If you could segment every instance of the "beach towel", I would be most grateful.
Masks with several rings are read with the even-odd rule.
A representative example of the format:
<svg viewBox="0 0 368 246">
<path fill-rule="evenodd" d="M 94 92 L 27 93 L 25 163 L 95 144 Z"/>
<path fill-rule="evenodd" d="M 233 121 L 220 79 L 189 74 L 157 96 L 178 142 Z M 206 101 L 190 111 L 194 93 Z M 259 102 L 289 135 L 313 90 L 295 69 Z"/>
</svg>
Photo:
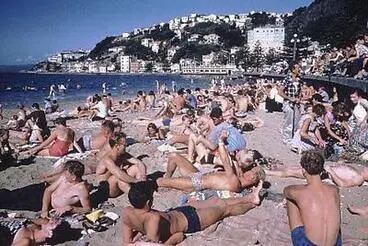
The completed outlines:
<svg viewBox="0 0 368 246">
<path fill-rule="evenodd" d="M 195 201 L 202 201 L 214 198 L 228 199 L 229 198 L 236 198 L 243 197 L 251 193 L 251 189 L 244 189 L 243 191 L 239 193 L 223 190 L 209 190 L 195 191 L 188 194 L 182 196 L 181 199 L 181 205 L 182 205 Z"/>
</svg>

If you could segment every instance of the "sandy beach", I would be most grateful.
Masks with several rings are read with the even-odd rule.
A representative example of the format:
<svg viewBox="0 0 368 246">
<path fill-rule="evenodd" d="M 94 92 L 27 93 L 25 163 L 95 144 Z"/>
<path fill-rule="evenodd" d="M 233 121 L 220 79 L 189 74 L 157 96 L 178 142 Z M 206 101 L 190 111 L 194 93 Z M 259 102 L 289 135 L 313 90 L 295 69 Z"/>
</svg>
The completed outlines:
<svg viewBox="0 0 368 246">
<path fill-rule="evenodd" d="M 227 218 L 221 222 L 214 225 L 202 232 L 196 233 L 188 237 L 181 245 L 284 245 L 291 245 L 290 235 L 286 213 L 286 209 L 283 204 L 282 190 L 286 185 L 303 183 L 304 181 L 291 178 L 287 179 L 281 179 L 274 177 L 266 177 L 269 184 L 268 195 L 260 206 L 241 216 Z M 299 155 L 290 151 L 287 146 L 282 144 L 279 130 L 282 119 L 282 113 L 275 113 L 269 114 L 261 111 L 255 114 L 266 122 L 262 128 L 246 133 L 249 148 L 258 150 L 267 157 L 273 157 L 283 162 L 285 166 L 299 164 Z M 361 232 L 359 228 L 368 226 L 368 220 L 350 214 L 346 209 L 347 203 L 359 206 L 368 204 L 368 199 L 366 195 L 368 190 L 366 186 L 352 188 L 341 188 L 340 192 L 341 196 L 342 223 L 341 227 L 344 245 L 368 245 L 368 235 Z M 17 167 L 10 167 L 0 172 L 0 188 L 6 188 L 11 190 L 39 182 L 39 176 L 52 170 L 52 166 L 56 159 L 36 158 L 34 163 Z M 148 173 L 156 171 L 165 171 L 165 165 L 167 161 L 167 156 L 156 149 L 161 143 L 151 143 L 144 144 L 138 143 L 128 146 L 127 151 L 135 156 L 144 155 L 143 162 L 147 165 Z M 88 245 L 99 246 L 112 245 L 121 245 L 121 223 L 120 218 L 116 224 L 104 232 L 96 232 L 77 241 L 70 241 L 60 245 Z M 165 190 L 155 194 L 153 208 L 163 210 L 180 205 L 184 193 L 176 190 Z M 117 115 L 123 120 L 124 131 L 131 139 L 139 139 L 145 127 L 134 125 L 130 123 L 134 118 L 153 116 L 155 112 L 149 111 L 140 113 L 121 113 Z M 67 124 L 75 130 L 78 138 L 85 132 L 94 132 L 99 128 L 100 122 L 91 122 L 86 119 L 78 119 L 76 120 L 69 120 Z M 122 216 L 121 211 L 122 207 L 129 205 L 127 195 L 124 194 L 117 198 L 108 200 L 115 206 L 105 210 L 114 212 Z M 37 213 L 26 211 L 16 211 L 26 217 L 36 217 Z M 85 179 L 96 185 L 95 175 L 86 175 Z"/>
</svg>

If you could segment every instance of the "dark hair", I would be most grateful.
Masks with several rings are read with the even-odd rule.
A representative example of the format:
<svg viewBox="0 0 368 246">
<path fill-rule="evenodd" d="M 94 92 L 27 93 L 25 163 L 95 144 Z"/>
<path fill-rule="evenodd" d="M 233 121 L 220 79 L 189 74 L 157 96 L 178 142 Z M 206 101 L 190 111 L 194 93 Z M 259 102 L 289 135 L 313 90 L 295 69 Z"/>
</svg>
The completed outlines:
<svg viewBox="0 0 368 246">
<path fill-rule="evenodd" d="M 82 178 L 82 177 L 84 174 L 84 165 L 80 162 L 76 160 L 68 160 L 64 165 L 65 170 L 66 170 L 71 174 L 77 177 L 78 178 Z"/>
<path fill-rule="evenodd" d="M 83 109 L 79 106 L 77 108 L 78 113 L 79 112 Z"/>
<path fill-rule="evenodd" d="M 303 169 L 305 169 L 308 174 L 313 175 L 319 175 L 324 169 L 324 158 L 322 154 L 314 150 L 310 150 L 303 153 L 300 160 L 300 163 Z"/>
<path fill-rule="evenodd" d="M 61 117 L 60 117 L 56 119 L 55 119 L 54 123 L 58 125 L 61 125 L 66 126 L 66 119 Z"/>
<path fill-rule="evenodd" d="M 109 120 L 105 120 L 102 124 L 101 126 L 104 128 L 108 129 L 111 133 L 114 132 L 114 126 L 115 126 L 113 122 Z"/>
<path fill-rule="evenodd" d="M 149 91 L 148 95 L 155 95 L 154 91 L 150 90 L 152 91 Z"/>
<path fill-rule="evenodd" d="M 318 102 L 323 102 L 323 97 L 319 94 L 317 93 L 312 96 L 312 101 L 313 99 L 316 100 Z"/>
<path fill-rule="evenodd" d="M 198 91 L 202 90 L 198 87 L 194 89 L 196 90 L 194 91 Z"/>
<path fill-rule="evenodd" d="M 33 103 L 32 106 L 32 108 L 34 108 L 39 110 L 40 108 L 38 103 Z"/>
<path fill-rule="evenodd" d="M 258 165 L 267 165 L 268 163 L 267 159 L 265 158 L 264 157 L 260 152 L 256 150 L 252 150 L 253 154 L 253 162 L 257 164 Z"/>
<path fill-rule="evenodd" d="M 312 113 L 313 111 L 316 115 L 321 116 L 325 114 L 325 106 L 321 104 L 317 104 L 313 106 L 312 111 Z"/>
<path fill-rule="evenodd" d="M 66 240 L 66 238 L 72 238 L 72 239 L 76 238 L 77 234 L 76 230 L 71 228 L 71 225 L 66 221 L 61 221 L 52 231 L 52 237 L 50 238 L 46 238 L 45 242 L 48 244 L 53 245 L 59 244 L 65 242 Z M 80 231 L 78 230 L 77 230 L 79 234 L 80 236 Z"/>
<path fill-rule="evenodd" d="M 150 128 L 155 129 L 153 130 L 158 131 L 158 127 L 153 123 L 149 123 L 147 126 L 147 130 Z"/>
<path fill-rule="evenodd" d="M 213 118 L 218 118 L 222 117 L 222 112 L 221 108 L 217 107 L 216 107 L 212 109 L 210 113 L 210 117 Z"/>
<path fill-rule="evenodd" d="M 128 193 L 128 197 L 130 202 L 134 208 L 141 209 L 145 206 L 148 201 L 153 201 L 153 197 L 154 189 L 152 185 L 148 182 L 144 181 L 139 181 L 141 182 L 133 183 L 132 182 L 131 187 Z"/>
<path fill-rule="evenodd" d="M 137 92 L 137 95 L 143 96 L 143 91 L 141 90 Z"/>
<path fill-rule="evenodd" d="M 182 88 L 178 90 L 177 94 L 179 95 L 183 95 L 184 93 L 184 88 Z"/>
<path fill-rule="evenodd" d="M 190 89 L 186 89 L 186 93 L 191 94 L 192 93 Z"/>
<path fill-rule="evenodd" d="M 351 91 L 350 95 L 355 94 L 356 94 L 360 97 L 362 97 L 364 93 L 363 92 L 361 89 L 355 88 L 355 89 Z"/>
<path fill-rule="evenodd" d="M 109 145 L 113 148 L 120 140 L 124 138 L 125 140 L 126 138 L 126 134 L 122 132 L 118 132 L 114 134 L 109 140 Z"/>
<path fill-rule="evenodd" d="M 108 92 L 107 96 L 111 96 L 113 94 L 109 93 Z"/>
</svg>

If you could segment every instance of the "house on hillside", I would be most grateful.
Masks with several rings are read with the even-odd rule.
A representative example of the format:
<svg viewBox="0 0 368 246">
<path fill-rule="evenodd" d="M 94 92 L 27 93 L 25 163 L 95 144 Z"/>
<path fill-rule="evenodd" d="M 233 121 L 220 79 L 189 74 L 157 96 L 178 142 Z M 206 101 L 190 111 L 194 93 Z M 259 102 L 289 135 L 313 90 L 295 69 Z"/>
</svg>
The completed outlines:
<svg viewBox="0 0 368 246">
<path fill-rule="evenodd" d="M 197 34 L 193 34 L 188 38 L 188 42 L 198 42 L 199 40 L 202 36 L 203 35 Z"/>
<path fill-rule="evenodd" d="M 204 42 L 204 43 L 209 44 L 218 45 L 220 42 L 220 36 L 216 34 L 211 34 L 203 36 Z"/>
<path fill-rule="evenodd" d="M 151 38 L 145 38 L 141 40 L 141 45 L 142 45 L 148 48 L 151 48 L 153 44 L 154 40 Z"/>
<path fill-rule="evenodd" d="M 151 48 L 154 53 L 158 53 L 160 48 L 161 41 L 154 41 L 152 44 Z"/>
<path fill-rule="evenodd" d="M 247 43 L 251 50 L 253 49 L 258 40 L 263 50 L 266 52 L 270 49 L 273 48 L 273 49 L 281 51 L 283 48 L 285 37 L 285 28 L 283 27 L 275 27 L 272 26 L 268 27 L 263 27 L 255 28 L 252 30 L 248 31 L 248 38 Z"/>
</svg>

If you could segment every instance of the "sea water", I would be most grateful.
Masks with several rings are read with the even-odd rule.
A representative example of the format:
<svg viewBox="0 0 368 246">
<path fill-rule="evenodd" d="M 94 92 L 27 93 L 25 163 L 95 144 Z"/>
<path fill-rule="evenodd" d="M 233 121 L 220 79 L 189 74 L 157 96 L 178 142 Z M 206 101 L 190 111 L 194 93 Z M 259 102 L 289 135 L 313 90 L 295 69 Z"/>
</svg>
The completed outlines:
<svg viewBox="0 0 368 246">
<path fill-rule="evenodd" d="M 53 83 L 57 86 L 62 84 L 67 88 L 65 93 L 56 93 L 55 98 L 50 98 L 57 100 L 60 105 L 64 102 L 83 101 L 90 95 L 103 93 L 102 83 L 107 83 L 107 88 L 106 93 L 111 93 L 113 97 L 119 100 L 123 100 L 134 97 L 138 90 L 143 90 L 147 93 L 152 89 L 156 94 L 156 80 L 161 84 L 165 83 L 167 89 L 171 91 L 172 81 L 175 81 L 176 89 L 184 88 L 188 88 L 193 90 L 197 87 L 207 89 L 210 85 L 210 79 L 205 77 L 199 78 L 187 77 L 176 75 L 150 74 L 124 75 L 115 75 L 63 74 L 47 74 L 25 73 L 0 73 L 0 102 L 4 108 L 14 108 L 19 104 L 23 104 L 28 108 L 34 103 L 38 103 L 43 107 L 45 98 L 49 96 L 50 87 Z M 190 82 L 194 79 L 194 83 Z"/>
</svg>

